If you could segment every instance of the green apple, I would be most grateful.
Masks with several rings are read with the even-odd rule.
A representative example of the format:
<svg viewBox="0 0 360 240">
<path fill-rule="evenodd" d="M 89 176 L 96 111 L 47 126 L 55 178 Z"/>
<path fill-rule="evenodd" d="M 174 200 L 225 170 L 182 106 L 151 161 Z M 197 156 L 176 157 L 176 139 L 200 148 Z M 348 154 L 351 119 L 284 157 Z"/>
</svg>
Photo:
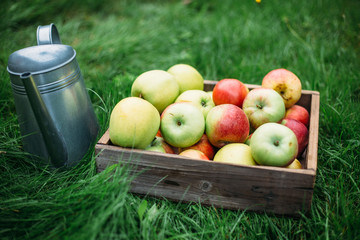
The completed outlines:
<svg viewBox="0 0 360 240">
<path fill-rule="evenodd" d="M 248 145 L 241 143 L 232 143 L 226 145 L 219 150 L 215 155 L 213 161 L 218 162 L 230 163 L 234 164 L 247 165 L 257 165 L 253 158 L 251 153 L 251 149 Z"/>
<path fill-rule="evenodd" d="M 285 111 L 286 111 L 284 102 L 282 98 L 276 91 L 272 89 L 262 88 L 257 88 L 250 91 L 245 98 L 243 102 L 243 106 L 242 107 L 250 122 L 250 124 L 253 129 L 257 129 L 260 126 L 265 123 L 272 122 L 277 122 L 281 120 L 285 115 Z"/>
<path fill-rule="evenodd" d="M 204 117 L 201 111 L 191 103 L 182 102 L 178 103 L 174 103 L 170 105 L 165 109 L 161 115 L 161 122 L 160 127 L 161 133 L 166 142 L 175 147 L 185 148 L 193 145 L 198 142 L 201 138 L 204 132 L 205 126 L 205 122 Z"/>
<path fill-rule="evenodd" d="M 249 135 L 244 143 L 249 146 L 250 146 L 251 138 L 252 137 L 252 133 L 250 134 Z"/>
<path fill-rule="evenodd" d="M 111 142 L 116 145 L 123 147 L 131 147 L 141 149 L 145 149 L 153 140 L 160 126 L 160 115 L 156 108 L 146 100 L 136 97 L 129 97 L 123 99 L 115 105 L 111 113 L 109 125 L 109 134 Z"/>
<path fill-rule="evenodd" d="M 145 150 L 158 152 L 174 154 L 174 152 L 172 148 L 168 145 L 162 137 L 157 136 L 156 135 L 154 139 L 149 146 L 145 148 Z"/>
<path fill-rule="evenodd" d="M 281 124 L 277 123 L 265 123 L 255 130 L 252 135 L 250 143 L 251 153 L 254 159 L 258 164 L 262 165 L 273 166 L 277 166 L 281 167 L 289 165 L 296 157 L 298 152 L 298 145 L 296 136 L 291 129 Z"/>
<path fill-rule="evenodd" d="M 202 90 L 187 90 L 179 95 L 175 101 L 176 102 L 188 102 L 193 104 L 200 109 L 203 114 L 205 119 L 208 113 L 215 105 L 212 99 L 208 93 Z"/>
<path fill-rule="evenodd" d="M 213 91 L 207 91 L 207 92 L 210 96 L 213 101 Z"/>
<path fill-rule="evenodd" d="M 176 64 L 168 69 L 167 71 L 174 76 L 176 80 L 178 83 L 180 90 L 180 94 L 186 91 L 187 90 L 191 90 L 195 89 L 199 90 L 203 90 L 204 86 L 204 80 L 200 73 L 193 67 L 189 65 L 185 64 Z"/>
<path fill-rule="evenodd" d="M 169 105 L 173 103 L 179 94 L 179 86 L 176 81 L 173 75 L 165 71 L 161 70 L 151 70 L 141 74 L 141 75 L 136 78 L 132 85 L 131 92 L 131 96 L 138 97 L 142 98 L 153 104 L 160 113 Z"/>
</svg>

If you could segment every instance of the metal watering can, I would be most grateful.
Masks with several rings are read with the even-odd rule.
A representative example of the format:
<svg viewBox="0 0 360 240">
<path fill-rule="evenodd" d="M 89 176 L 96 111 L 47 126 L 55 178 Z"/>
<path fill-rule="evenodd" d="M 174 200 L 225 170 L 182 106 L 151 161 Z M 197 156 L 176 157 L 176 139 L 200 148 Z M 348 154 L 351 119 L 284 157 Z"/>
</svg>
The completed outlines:
<svg viewBox="0 0 360 240">
<path fill-rule="evenodd" d="M 76 51 L 70 46 L 61 44 L 60 38 L 55 25 L 51 24 L 44 26 L 39 26 L 37 30 L 37 41 L 38 45 L 22 49 L 12 53 L 9 57 L 7 70 L 10 76 L 16 110 L 20 127 L 20 131 L 23 138 L 23 146 L 25 151 L 38 156 L 46 163 L 56 167 L 70 167 L 76 165 L 84 156 L 95 141 L 99 131 L 99 126 L 81 73 L 76 58 Z"/>
</svg>

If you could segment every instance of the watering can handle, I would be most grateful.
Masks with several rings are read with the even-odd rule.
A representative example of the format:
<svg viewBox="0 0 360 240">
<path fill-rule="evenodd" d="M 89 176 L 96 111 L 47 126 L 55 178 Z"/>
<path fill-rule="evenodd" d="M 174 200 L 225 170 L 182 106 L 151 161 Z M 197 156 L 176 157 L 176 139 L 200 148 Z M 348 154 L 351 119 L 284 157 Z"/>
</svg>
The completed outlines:
<svg viewBox="0 0 360 240">
<path fill-rule="evenodd" d="M 43 26 L 38 26 L 36 36 L 37 34 L 37 43 L 38 45 L 53 44 L 61 44 L 60 36 L 56 27 L 52 22 L 51 24 Z"/>
<path fill-rule="evenodd" d="M 33 78 L 29 72 L 22 73 L 20 77 L 27 93 L 30 104 L 38 124 L 42 135 L 44 139 L 46 147 L 50 156 L 51 161 L 55 167 L 62 167 L 66 163 L 68 159 L 68 155 L 64 140 L 62 135 L 55 126 L 53 121 L 46 107 L 39 91 L 35 83 Z"/>
</svg>

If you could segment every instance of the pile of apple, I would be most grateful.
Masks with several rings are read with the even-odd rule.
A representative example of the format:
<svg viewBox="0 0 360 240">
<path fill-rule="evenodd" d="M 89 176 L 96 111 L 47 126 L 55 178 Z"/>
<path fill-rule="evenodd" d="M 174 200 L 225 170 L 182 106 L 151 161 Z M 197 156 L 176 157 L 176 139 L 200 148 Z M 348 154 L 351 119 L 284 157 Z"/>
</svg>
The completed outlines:
<svg viewBox="0 0 360 240">
<path fill-rule="evenodd" d="M 109 130 L 110 139 L 113 144 L 123 147 L 142 149 L 180 155 L 196 159 L 207 160 L 245 165 L 261 165 L 294 168 L 302 168 L 298 158 L 304 151 L 308 143 L 309 112 L 303 107 L 296 104 L 301 96 L 301 82 L 295 74 L 285 69 L 276 69 L 271 71 L 263 78 L 261 87 L 249 90 L 247 86 L 238 79 L 223 79 L 217 82 L 213 90 L 209 92 L 204 91 L 204 80 L 200 73 L 190 65 L 182 64 L 177 64 L 166 70 L 151 70 L 143 73 L 136 78 L 131 89 L 131 97 L 124 98 L 113 109 L 110 117 Z"/>
</svg>

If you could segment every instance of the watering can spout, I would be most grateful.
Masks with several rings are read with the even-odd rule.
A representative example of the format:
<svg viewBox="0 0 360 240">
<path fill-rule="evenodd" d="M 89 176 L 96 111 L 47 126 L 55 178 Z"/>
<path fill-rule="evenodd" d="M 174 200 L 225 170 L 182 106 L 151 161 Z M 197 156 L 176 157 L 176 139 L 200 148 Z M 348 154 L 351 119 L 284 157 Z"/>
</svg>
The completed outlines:
<svg viewBox="0 0 360 240">
<path fill-rule="evenodd" d="M 31 72 L 25 72 L 20 75 L 21 81 L 22 81 L 30 103 L 34 115 L 39 127 L 45 143 L 48 152 L 50 157 L 50 160 L 55 167 L 61 167 L 66 163 L 68 159 L 68 155 L 64 139 L 62 135 L 56 127 L 52 118 L 45 104 L 33 78 Z"/>
</svg>

